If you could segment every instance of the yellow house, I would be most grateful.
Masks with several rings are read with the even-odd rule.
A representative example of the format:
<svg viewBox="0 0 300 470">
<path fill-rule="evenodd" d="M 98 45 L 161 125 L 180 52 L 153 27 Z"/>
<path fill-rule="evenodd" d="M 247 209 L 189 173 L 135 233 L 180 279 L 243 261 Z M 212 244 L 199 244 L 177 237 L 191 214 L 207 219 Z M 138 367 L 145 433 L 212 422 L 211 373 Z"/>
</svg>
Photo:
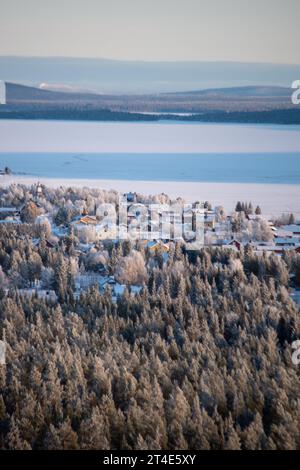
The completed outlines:
<svg viewBox="0 0 300 470">
<path fill-rule="evenodd" d="M 169 245 L 160 241 L 152 240 L 154 241 L 149 241 L 146 246 L 147 246 L 150 252 L 154 253 L 160 249 L 165 253 L 169 252 Z"/>
<path fill-rule="evenodd" d="M 91 225 L 96 225 L 97 223 L 97 221 L 96 216 L 85 215 L 79 219 L 76 223 L 78 224 Z"/>
</svg>

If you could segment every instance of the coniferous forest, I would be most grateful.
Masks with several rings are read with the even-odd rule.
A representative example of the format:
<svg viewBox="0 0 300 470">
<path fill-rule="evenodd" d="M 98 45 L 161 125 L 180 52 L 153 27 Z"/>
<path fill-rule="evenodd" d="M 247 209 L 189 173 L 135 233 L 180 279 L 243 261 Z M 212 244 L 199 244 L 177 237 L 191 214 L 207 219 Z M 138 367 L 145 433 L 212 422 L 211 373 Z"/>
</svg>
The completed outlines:
<svg viewBox="0 0 300 470">
<path fill-rule="evenodd" d="M 295 449 L 300 447 L 300 387 L 299 366 L 293 365 L 291 344 L 300 337 L 300 312 L 288 293 L 290 272 L 299 276 L 300 266 L 298 253 L 287 252 L 282 255 L 259 256 L 248 246 L 239 252 L 210 246 L 190 253 L 182 243 L 172 243 L 167 259 L 159 249 L 152 253 L 142 245 L 127 242 L 107 243 L 102 253 L 100 248 L 88 256 L 76 253 L 76 237 L 66 234 L 55 247 L 46 240 L 45 233 L 49 227 L 27 222 L 17 224 L 0 224 L 0 334 L 7 344 L 5 364 L 0 366 L 0 448 L 5 449 L 192 449 Z M 110 287 L 91 286 L 75 296 L 74 259 L 78 261 L 81 274 L 88 267 L 97 271 L 104 258 L 108 270 L 128 277 L 127 287 L 121 295 L 113 296 Z M 25 291 L 39 277 L 56 296 L 26 295 Z M 132 293 L 132 262 L 139 272 L 140 291 Z M 64 211 L 56 208 L 58 220 Z M 39 230 L 40 242 L 33 244 Z M 32 215 L 27 207 L 23 217 Z M 4 191 L 1 196 L 7 200 L 9 193 Z M 94 259 L 102 254 L 101 262 Z M 78 194 L 71 197 L 78 200 Z"/>
</svg>

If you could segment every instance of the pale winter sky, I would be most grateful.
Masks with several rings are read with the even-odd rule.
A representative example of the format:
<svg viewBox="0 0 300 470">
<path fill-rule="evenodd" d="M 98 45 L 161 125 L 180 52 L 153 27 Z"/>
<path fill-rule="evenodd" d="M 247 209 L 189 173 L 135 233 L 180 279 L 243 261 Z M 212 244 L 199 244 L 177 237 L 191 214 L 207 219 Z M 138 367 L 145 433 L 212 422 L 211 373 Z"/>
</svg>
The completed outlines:
<svg viewBox="0 0 300 470">
<path fill-rule="evenodd" d="M 288 63 L 300 63 L 299 45 L 300 41 L 300 0 L 294 0 L 49 0 L 0 0 L 0 55 L 98 57 L 128 60 L 219 60 Z"/>
</svg>

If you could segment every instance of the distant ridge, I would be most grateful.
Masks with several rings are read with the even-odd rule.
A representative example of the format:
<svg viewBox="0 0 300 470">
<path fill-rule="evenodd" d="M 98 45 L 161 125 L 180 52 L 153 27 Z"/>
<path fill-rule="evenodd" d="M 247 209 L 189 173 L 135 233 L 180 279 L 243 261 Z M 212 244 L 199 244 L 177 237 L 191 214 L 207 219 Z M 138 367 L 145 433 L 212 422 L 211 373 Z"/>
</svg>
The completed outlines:
<svg viewBox="0 0 300 470">
<path fill-rule="evenodd" d="M 215 122 L 300 124 L 300 109 L 296 109 L 291 100 L 291 89 L 283 87 L 265 86 L 252 86 L 167 93 L 138 95 L 126 94 L 122 95 L 53 91 L 7 82 L 6 84 L 7 104 L 0 107 L 0 119 L 45 119 L 107 121 L 156 121 L 160 119 L 209 122 Z"/>
<path fill-rule="evenodd" d="M 16 83 L 6 82 L 6 90 L 8 103 L 13 101 L 23 102 L 27 101 L 32 102 L 55 102 L 62 101 L 73 102 L 78 100 L 83 101 L 104 101 L 107 95 L 85 92 L 70 91 L 66 92 L 62 91 L 49 90 Z M 180 95 L 187 96 L 200 96 L 210 98 L 220 97 L 225 98 L 229 97 L 240 98 L 258 97 L 267 98 L 271 97 L 286 98 L 291 96 L 291 89 L 286 87 L 272 86 L 245 86 L 241 87 L 215 88 L 210 89 L 186 91 L 180 91 L 158 94 L 163 97 Z M 114 95 L 121 99 L 123 95 Z"/>
<path fill-rule="evenodd" d="M 256 97 L 291 97 L 291 88 L 278 86 L 241 86 L 243 87 L 238 87 L 216 88 L 186 91 L 180 92 L 173 92 L 169 93 L 170 95 L 174 94 L 191 95 L 214 96 L 220 96 L 227 97 L 225 96 Z"/>
<path fill-rule="evenodd" d="M 100 93 L 117 94 L 136 94 L 185 91 L 212 88 L 218 88 L 248 86 L 264 86 L 268 85 L 289 87 L 293 81 L 300 76 L 300 65 L 273 64 L 263 63 L 217 62 L 184 61 L 172 62 L 123 61 L 119 60 L 58 57 L 26 57 L 0 56 L 0 77 L 9 82 L 17 82 L 35 86 L 41 83 L 54 84 L 62 84 L 82 89 L 93 90 Z"/>
<path fill-rule="evenodd" d="M 68 92 L 47 90 L 22 84 L 6 82 L 6 89 L 7 103 L 16 101 L 19 102 L 51 102 L 64 101 L 71 102 L 75 100 L 84 100 L 82 101 L 98 99 L 100 95 L 89 93 Z"/>
</svg>

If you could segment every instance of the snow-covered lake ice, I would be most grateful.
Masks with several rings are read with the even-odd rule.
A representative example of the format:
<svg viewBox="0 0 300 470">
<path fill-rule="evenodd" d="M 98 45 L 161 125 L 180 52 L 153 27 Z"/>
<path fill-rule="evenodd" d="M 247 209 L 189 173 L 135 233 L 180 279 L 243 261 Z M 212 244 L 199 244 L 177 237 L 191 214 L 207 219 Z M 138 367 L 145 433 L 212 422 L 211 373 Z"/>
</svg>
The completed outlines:
<svg viewBox="0 0 300 470">
<path fill-rule="evenodd" d="M 15 172 L 39 177 L 62 178 L 124 179 L 129 180 L 231 182 L 300 184 L 300 126 L 233 125 L 219 124 L 149 123 L 73 122 L 47 121 L 16 121 L 2 120 L 0 124 L 0 167 L 8 166 Z"/>
<path fill-rule="evenodd" d="M 264 154 L 260 153 L 245 154 L 241 153 L 227 154 L 223 153 L 219 154 L 211 153 L 200 154 L 182 153 L 59 153 L 6 153 L 0 153 L 0 167 L 8 166 L 17 174 L 28 175 L 38 177 L 76 179 L 80 178 L 91 179 L 146 181 L 225 182 L 237 183 L 300 184 L 300 153 L 268 153 Z"/>
<path fill-rule="evenodd" d="M 7 165 L 20 176 L 0 177 L 0 184 L 16 181 L 35 181 L 39 179 L 52 186 L 56 184 L 84 184 L 120 190 L 130 190 L 148 193 L 166 192 L 174 197 L 182 196 L 190 200 L 204 198 L 231 208 L 237 200 L 251 200 L 260 204 L 268 211 L 283 212 L 292 211 L 300 213 L 300 126 L 246 125 L 157 122 L 151 123 L 83 122 L 0 120 L 0 169 Z"/>
<path fill-rule="evenodd" d="M 300 152 L 300 126 L 252 125 L 227 124 L 181 123 L 160 122 L 154 123 L 102 122 L 50 121 L 0 120 L 0 152 L 20 152 L 89 153 L 93 152 L 100 153 L 263 153 L 282 152 L 287 153 Z"/>
</svg>

